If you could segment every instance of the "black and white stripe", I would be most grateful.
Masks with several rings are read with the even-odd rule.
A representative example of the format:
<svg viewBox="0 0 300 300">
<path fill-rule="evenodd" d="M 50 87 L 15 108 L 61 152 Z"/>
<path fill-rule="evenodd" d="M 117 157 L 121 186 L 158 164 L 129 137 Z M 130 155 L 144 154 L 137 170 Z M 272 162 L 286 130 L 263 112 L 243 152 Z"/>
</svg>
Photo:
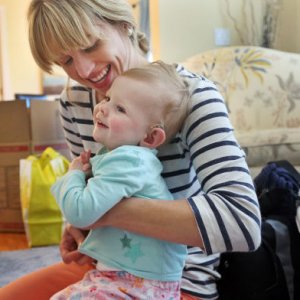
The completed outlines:
<svg viewBox="0 0 300 300">
<path fill-rule="evenodd" d="M 174 198 L 187 198 L 195 216 L 205 247 L 203 251 L 195 247 L 188 247 L 189 253 L 183 273 L 182 284 L 182 290 L 204 299 L 214 299 L 218 298 L 215 281 L 220 276 L 215 270 L 220 252 L 227 251 L 246 251 L 253 250 L 260 244 L 260 216 L 255 192 L 245 159 L 245 155 L 234 136 L 233 131 L 223 99 L 213 83 L 202 77 L 187 71 L 181 65 L 176 68 L 189 84 L 191 95 L 189 104 L 190 112 L 181 130 L 171 142 L 160 149 L 158 155 L 164 166 L 163 175 Z M 61 118 L 67 141 L 73 156 L 78 156 L 83 149 L 90 149 L 94 155 L 101 146 L 94 142 L 92 136 L 93 125 L 92 118 L 93 107 L 96 103 L 94 91 L 80 86 L 75 86 L 62 94 L 60 105 Z"/>
</svg>

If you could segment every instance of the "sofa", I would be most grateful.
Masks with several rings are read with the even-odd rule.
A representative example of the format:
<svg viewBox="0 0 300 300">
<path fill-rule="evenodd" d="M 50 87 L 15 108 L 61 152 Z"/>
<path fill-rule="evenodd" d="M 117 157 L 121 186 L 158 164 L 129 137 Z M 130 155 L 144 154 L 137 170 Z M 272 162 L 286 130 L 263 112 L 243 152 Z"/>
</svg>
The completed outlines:
<svg viewBox="0 0 300 300">
<path fill-rule="evenodd" d="M 255 176 L 268 161 L 287 160 L 300 171 L 300 54 L 291 53 L 254 46 L 235 46 L 215 49 L 198 54 L 187 59 L 182 64 L 191 71 L 203 75 L 215 83 L 224 97 L 228 110 L 230 119 L 234 127 L 237 140 L 246 153 L 246 157 L 251 173 Z"/>
</svg>

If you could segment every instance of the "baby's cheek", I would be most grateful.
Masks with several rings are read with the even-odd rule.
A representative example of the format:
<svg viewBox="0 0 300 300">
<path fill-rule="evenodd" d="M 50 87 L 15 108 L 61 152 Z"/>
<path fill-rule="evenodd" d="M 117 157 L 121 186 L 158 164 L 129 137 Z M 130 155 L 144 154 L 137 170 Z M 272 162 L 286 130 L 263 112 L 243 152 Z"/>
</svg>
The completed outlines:
<svg viewBox="0 0 300 300">
<path fill-rule="evenodd" d="M 126 130 L 127 127 L 125 123 L 119 120 L 115 120 L 112 122 L 111 123 L 110 127 L 113 132 L 118 132 Z"/>
</svg>

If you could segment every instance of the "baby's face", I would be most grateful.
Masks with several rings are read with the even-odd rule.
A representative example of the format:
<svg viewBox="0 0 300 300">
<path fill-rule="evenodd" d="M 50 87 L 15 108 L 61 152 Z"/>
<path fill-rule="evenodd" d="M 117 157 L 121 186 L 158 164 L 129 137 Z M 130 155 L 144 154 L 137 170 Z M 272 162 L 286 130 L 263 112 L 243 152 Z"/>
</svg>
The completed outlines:
<svg viewBox="0 0 300 300">
<path fill-rule="evenodd" d="M 155 110 L 155 104 L 154 99 L 156 100 L 153 89 L 149 83 L 145 83 L 141 81 L 119 75 L 115 80 L 111 88 L 107 93 L 107 97 L 94 107 L 94 129 L 93 136 L 96 141 L 104 145 L 111 150 L 122 145 L 137 145 L 146 137 L 150 127 L 153 125 L 152 122 L 153 111 Z"/>
</svg>

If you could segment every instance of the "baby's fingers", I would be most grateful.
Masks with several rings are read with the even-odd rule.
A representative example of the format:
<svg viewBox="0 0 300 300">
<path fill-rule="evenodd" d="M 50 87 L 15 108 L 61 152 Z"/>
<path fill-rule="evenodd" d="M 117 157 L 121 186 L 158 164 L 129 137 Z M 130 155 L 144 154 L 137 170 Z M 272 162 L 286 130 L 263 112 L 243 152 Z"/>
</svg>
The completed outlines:
<svg viewBox="0 0 300 300">
<path fill-rule="evenodd" d="M 88 151 L 83 151 L 80 155 L 83 165 L 84 164 L 90 163 L 89 162 L 91 154 L 91 150 L 86 150 Z"/>
</svg>

